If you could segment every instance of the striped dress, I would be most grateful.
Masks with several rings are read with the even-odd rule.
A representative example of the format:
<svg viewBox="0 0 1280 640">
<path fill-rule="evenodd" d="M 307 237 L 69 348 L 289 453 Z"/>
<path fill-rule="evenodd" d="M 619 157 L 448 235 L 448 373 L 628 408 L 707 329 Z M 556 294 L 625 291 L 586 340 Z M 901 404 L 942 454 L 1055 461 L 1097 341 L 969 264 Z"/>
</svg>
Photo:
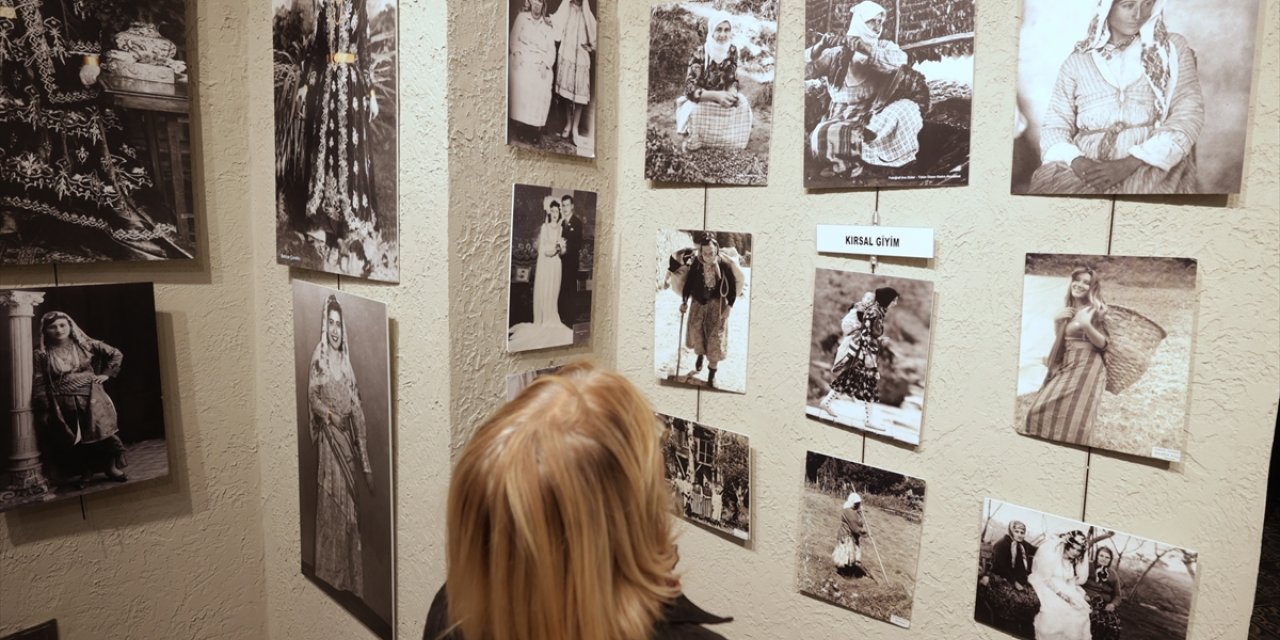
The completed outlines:
<svg viewBox="0 0 1280 640">
<path fill-rule="evenodd" d="M 1140 46 L 1132 46 L 1109 58 L 1097 51 L 1076 51 L 1062 65 L 1041 130 L 1042 166 L 1034 173 L 1029 192 L 1040 194 L 1088 194 L 1096 192 L 1072 172 L 1071 162 L 1078 157 L 1104 161 L 1136 157 L 1145 164 L 1106 193 L 1113 194 L 1155 194 L 1199 192 L 1194 149 L 1205 120 L 1205 106 L 1197 71 L 1195 54 L 1182 36 L 1170 33 L 1169 40 L 1177 55 L 1169 70 L 1173 87 L 1167 117 L 1160 119 L 1156 95 L 1143 71 Z"/>
<path fill-rule="evenodd" d="M 1101 350 L 1091 343 L 1078 325 L 1068 324 L 1060 334 L 1050 359 L 1050 371 L 1045 383 L 1038 393 L 1026 418 L 1025 433 L 1050 440 L 1088 446 L 1106 382 L 1106 371 Z"/>
</svg>

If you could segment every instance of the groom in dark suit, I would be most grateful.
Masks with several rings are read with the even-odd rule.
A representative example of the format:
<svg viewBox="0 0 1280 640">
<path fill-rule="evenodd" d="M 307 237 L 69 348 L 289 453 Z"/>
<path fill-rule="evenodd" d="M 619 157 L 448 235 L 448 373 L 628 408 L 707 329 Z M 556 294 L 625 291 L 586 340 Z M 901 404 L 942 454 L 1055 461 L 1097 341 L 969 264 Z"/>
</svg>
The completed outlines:
<svg viewBox="0 0 1280 640">
<path fill-rule="evenodd" d="M 577 298 L 579 270 L 579 256 L 583 240 L 582 220 L 575 215 L 574 198 L 570 195 L 566 195 L 561 199 L 562 219 L 562 232 L 565 243 L 565 250 L 560 257 L 562 264 L 561 288 L 558 299 L 558 308 L 560 319 L 566 325 L 572 328 L 577 318 Z"/>
</svg>

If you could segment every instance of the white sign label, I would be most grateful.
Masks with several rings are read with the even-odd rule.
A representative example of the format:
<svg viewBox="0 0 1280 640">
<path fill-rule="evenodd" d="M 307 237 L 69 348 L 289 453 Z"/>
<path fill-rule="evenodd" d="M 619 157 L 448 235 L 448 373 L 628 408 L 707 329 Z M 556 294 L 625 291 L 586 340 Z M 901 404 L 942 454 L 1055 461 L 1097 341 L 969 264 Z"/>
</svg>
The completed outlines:
<svg viewBox="0 0 1280 640">
<path fill-rule="evenodd" d="M 1181 458 L 1181 450 L 1158 447 L 1152 447 L 1152 457 L 1157 459 L 1174 462 L 1180 462 Z"/>
<path fill-rule="evenodd" d="M 934 258 L 934 230 L 930 228 L 916 228 L 873 226 L 817 225 L 816 248 L 819 253 L 828 253 L 919 258 Z"/>
<path fill-rule="evenodd" d="M 910 623 L 909 619 L 903 618 L 894 614 L 890 614 L 890 621 L 891 623 L 904 628 L 910 628 Z"/>
</svg>

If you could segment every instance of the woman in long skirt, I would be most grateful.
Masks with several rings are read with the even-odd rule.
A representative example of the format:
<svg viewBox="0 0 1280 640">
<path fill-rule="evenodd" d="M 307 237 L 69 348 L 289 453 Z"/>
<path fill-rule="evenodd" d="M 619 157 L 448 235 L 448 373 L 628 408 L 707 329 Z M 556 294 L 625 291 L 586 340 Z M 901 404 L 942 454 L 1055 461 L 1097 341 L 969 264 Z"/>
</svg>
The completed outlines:
<svg viewBox="0 0 1280 640">
<path fill-rule="evenodd" d="M 529 0 L 526 9 L 518 14 L 511 29 L 509 40 L 508 86 L 509 116 L 512 121 L 526 130 L 524 137 L 528 138 L 527 129 L 540 131 L 546 123 L 552 97 L 553 71 L 556 55 L 554 30 L 551 21 L 545 16 L 543 0 Z"/>
<path fill-rule="evenodd" d="M 1106 382 L 1106 371 L 1103 358 L 1109 339 L 1106 330 L 1107 306 L 1103 298 L 1099 276 L 1089 267 L 1078 267 L 1072 271 L 1064 308 L 1055 315 L 1055 341 L 1049 356 L 1047 377 L 1036 397 L 1026 418 L 1025 433 L 1047 439 L 1081 445 L 1088 445 Z"/>
<path fill-rule="evenodd" d="M 835 416 L 830 407 L 830 402 L 839 396 L 847 396 L 866 403 L 879 402 L 878 384 L 880 379 L 879 362 L 885 321 L 888 311 L 898 303 L 899 293 L 891 287 L 882 287 L 850 307 L 842 322 L 843 338 L 837 352 L 833 367 L 834 378 L 830 390 L 820 403 L 819 407 Z"/>
<path fill-rule="evenodd" d="M 562 0 L 552 19 L 555 38 L 560 44 L 556 73 L 556 92 L 565 102 L 566 123 L 560 137 L 564 139 L 570 139 L 579 134 L 583 108 L 591 101 L 591 57 L 596 49 L 598 25 L 587 0 Z"/>
</svg>

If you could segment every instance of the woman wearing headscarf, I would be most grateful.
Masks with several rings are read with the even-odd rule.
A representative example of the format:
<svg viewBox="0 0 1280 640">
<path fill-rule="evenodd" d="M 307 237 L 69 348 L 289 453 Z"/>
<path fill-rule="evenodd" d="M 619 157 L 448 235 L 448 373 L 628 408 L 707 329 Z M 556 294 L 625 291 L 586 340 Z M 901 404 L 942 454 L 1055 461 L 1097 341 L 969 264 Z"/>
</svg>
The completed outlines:
<svg viewBox="0 0 1280 640">
<path fill-rule="evenodd" d="M 853 6 L 846 35 L 827 34 L 806 51 L 807 77 L 825 81 L 830 101 L 828 111 L 809 136 L 809 152 L 815 158 L 830 165 L 822 171 L 824 176 L 858 177 L 866 164 L 882 167 L 901 167 L 915 160 L 919 149 L 918 137 L 923 125 L 923 115 L 930 107 L 929 89 L 922 75 L 909 66 L 907 54 L 895 43 L 882 39 L 886 10 L 877 3 L 866 1 Z"/>
<path fill-rule="evenodd" d="M 1042 166 L 1033 174 L 1030 192 L 1046 194 L 1134 194 L 1195 193 L 1198 189 L 1194 150 L 1204 122 L 1204 103 L 1194 53 L 1183 36 L 1167 31 L 1163 15 L 1167 0 L 1100 0 L 1086 38 L 1080 41 L 1061 67 L 1041 131 Z"/>
<path fill-rule="evenodd" d="M 520 136 L 539 138 L 542 127 L 546 124 L 552 97 L 553 71 L 556 55 L 554 30 L 551 21 L 545 14 L 544 0 L 527 0 L 525 8 L 517 14 L 510 32 L 509 41 L 508 93 L 510 118 L 523 128 L 536 129 L 537 136 Z"/>
<path fill-rule="evenodd" d="M 847 396 L 866 403 L 869 416 L 870 404 L 879 401 L 878 383 L 880 379 L 879 358 L 882 349 L 887 348 L 887 340 L 884 336 L 884 324 L 887 314 L 897 303 L 900 297 L 898 291 L 891 287 L 882 287 L 864 295 L 863 299 L 851 305 L 841 323 L 843 336 L 837 351 L 832 370 L 834 376 L 830 390 L 820 403 L 820 408 L 834 416 L 830 404 L 837 396 Z"/>
<path fill-rule="evenodd" d="M 738 49 L 733 43 L 733 25 L 728 15 L 717 13 L 707 20 L 707 35 L 704 45 L 693 52 L 687 67 L 685 94 L 677 99 L 676 120 L 677 133 L 688 136 L 682 146 L 687 152 L 706 147 L 743 149 L 748 145 L 752 126 L 752 112 L 749 99 L 740 93 L 737 75 Z"/>
<path fill-rule="evenodd" d="M 1088 541 L 1084 533 L 1078 530 L 1063 534 L 1055 541 L 1046 544 L 1036 553 L 1028 581 L 1035 591 L 1041 604 L 1034 621 L 1035 640 L 1091 640 L 1090 621 L 1090 607 L 1082 585 L 1088 578 L 1086 551 Z"/>
<path fill-rule="evenodd" d="M 579 134 L 583 108 L 591 101 L 591 56 L 595 51 L 597 40 L 597 22 L 590 8 L 588 0 L 563 0 L 552 17 L 554 39 L 560 43 L 556 71 L 556 92 L 565 102 L 565 126 L 559 137 L 568 139 Z"/>
<path fill-rule="evenodd" d="M 1106 325 L 1108 309 L 1102 294 L 1100 276 L 1090 268 L 1082 266 L 1072 270 L 1064 307 L 1055 316 L 1055 340 L 1049 356 L 1046 378 L 1035 398 L 1026 418 L 1025 433 L 1047 439 L 1081 445 L 1089 443 L 1107 377 L 1103 356 L 1109 341 Z"/>
<path fill-rule="evenodd" d="M 1118 568 L 1114 563 L 1115 553 L 1108 547 L 1098 547 L 1095 553 L 1084 588 L 1092 610 L 1091 617 L 1091 626 L 1092 640 L 1118 640 L 1122 635 L 1122 627 L 1119 615 L 1116 610 L 1121 598 L 1117 574 Z"/>
<path fill-rule="evenodd" d="M 837 536 L 837 543 L 832 556 L 833 562 L 838 572 L 845 573 L 853 571 L 856 567 L 860 567 L 861 559 L 861 539 L 866 531 L 866 524 L 865 517 L 861 509 L 861 496 L 855 492 L 851 492 L 842 506 L 840 527 Z"/>
<path fill-rule="evenodd" d="M 559 314 L 558 302 L 560 293 L 563 265 L 560 258 L 566 247 L 563 232 L 560 200 L 553 196 L 546 196 L 543 202 L 545 217 L 536 242 L 537 258 L 533 275 L 533 321 L 512 326 L 508 335 L 508 351 L 515 351 L 573 344 L 573 330 L 564 324 Z"/>
<path fill-rule="evenodd" d="M 80 262 L 98 260 L 160 260 L 192 257 L 179 243 L 176 227 L 167 220 L 173 217 L 137 149 L 127 144 L 120 115 L 105 103 L 100 82 L 103 33 L 89 2 L 27 1 L 0 0 L 0 209 L 12 215 L 25 243 L 15 262 Z"/>
<path fill-rule="evenodd" d="M 707 386 L 714 387 L 718 364 L 727 356 L 727 325 L 729 315 L 740 291 L 740 273 L 730 259 L 721 255 L 718 243 L 711 234 L 707 234 L 700 240 L 696 255 L 692 255 L 682 290 L 682 302 L 679 309 L 681 314 L 688 312 L 688 324 L 686 334 L 686 346 L 694 351 L 697 357 L 694 372 L 701 372 L 705 361 L 708 371 Z"/>
<path fill-rule="evenodd" d="M 40 319 L 40 345 L 34 353 L 33 405 L 44 426 L 47 441 L 68 453 L 63 461 L 64 472 L 71 477 L 79 476 L 78 488 L 84 489 L 95 472 L 102 471 L 113 481 L 124 482 L 129 479 L 121 469 L 126 466 L 125 448 L 118 434 L 118 418 L 115 406 L 102 385 L 120 373 L 124 354 L 107 343 L 88 337 L 70 316 L 60 311 L 50 311 Z"/>
<path fill-rule="evenodd" d="M 350 592 L 358 597 L 363 597 L 363 565 L 357 500 L 360 478 L 372 488 L 372 472 L 368 455 L 365 417 L 356 378 L 350 360 L 350 350 L 342 308 L 335 295 L 330 295 L 324 305 L 321 338 L 314 351 L 309 370 L 308 395 L 310 414 L 310 433 L 317 452 L 317 477 L 314 569 L 316 577 L 336 589 Z"/>
</svg>

